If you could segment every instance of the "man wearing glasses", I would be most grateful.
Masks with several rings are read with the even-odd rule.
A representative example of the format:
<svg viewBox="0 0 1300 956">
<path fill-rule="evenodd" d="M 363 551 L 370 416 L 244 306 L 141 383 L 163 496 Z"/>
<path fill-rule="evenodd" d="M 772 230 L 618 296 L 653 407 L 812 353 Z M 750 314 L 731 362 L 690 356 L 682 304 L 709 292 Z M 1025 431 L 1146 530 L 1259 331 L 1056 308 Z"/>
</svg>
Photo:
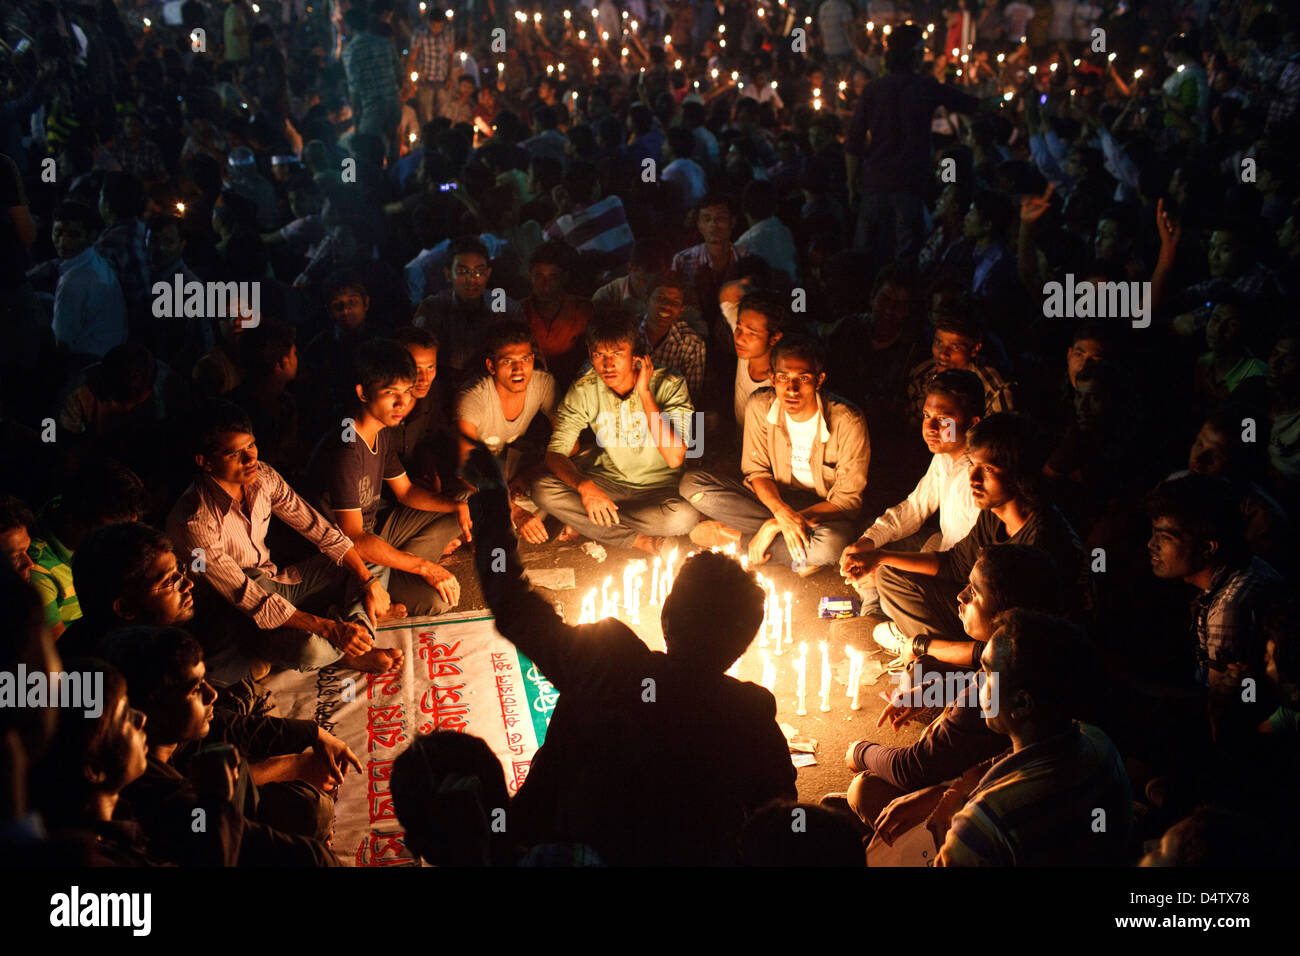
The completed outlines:
<svg viewBox="0 0 1300 956">
<path fill-rule="evenodd" d="M 512 521 L 519 534 L 529 543 L 540 544 L 548 540 L 543 515 L 531 500 L 531 483 L 546 473 L 544 461 L 545 447 L 556 413 L 555 380 L 548 372 L 535 369 L 537 346 L 528 325 L 506 321 L 495 326 L 488 338 L 487 374 L 459 396 L 456 417 L 461 435 L 470 442 L 482 441 L 499 460 L 510 492 Z M 471 447 L 462 442 L 463 454 Z"/>
<path fill-rule="evenodd" d="M 425 299 L 416 311 L 412 325 L 432 331 L 439 341 L 439 361 L 453 395 L 480 366 L 488 330 L 494 324 L 505 319 L 520 320 L 524 318 L 521 306 L 501 289 L 488 288 L 492 267 L 486 246 L 477 237 L 467 236 L 455 240 L 451 245 L 447 275 L 452 287 Z"/>
<path fill-rule="evenodd" d="M 89 533 L 73 557 L 73 580 L 84 617 L 69 625 L 57 645 L 63 657 L 96 655 L 101 639 L 111 630 L 127 625 L 181 626 L 194 617 L 193 583 L 185 566 L 179 563 L 169 537 L 145 523 L 131 521 L 105 525 Z"/>
<path fill-rule="evenodd" d="M 690 471 L 681 482 L 681 494 L 708 519 L 692 530 L 691 540 L 702 547 L 724 546 L 749 536 L 748 551 L 750 565 L 761 565 L 773 557 L 804 575 L 838 562 L 841 551 L 855 538 L 854 529 L 867 479 L 870 445 L 865 419 L 859 410 L 820 391 L 825 378 L 821 357 L 812 342 L 782 339 L 772 349 L 773 388 L 759 388 L 746 405 L 741 463 L 744 484 L 701 471 Z"/>
</svg>

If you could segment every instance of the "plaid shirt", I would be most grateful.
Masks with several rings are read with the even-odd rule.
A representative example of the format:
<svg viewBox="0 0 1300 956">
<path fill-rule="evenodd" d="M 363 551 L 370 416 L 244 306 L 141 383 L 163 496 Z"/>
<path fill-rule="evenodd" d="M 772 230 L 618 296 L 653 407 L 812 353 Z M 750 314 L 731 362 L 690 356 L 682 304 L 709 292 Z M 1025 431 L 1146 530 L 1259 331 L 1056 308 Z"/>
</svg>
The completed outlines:
<svg viewBox="0 0 1300 956">
<path fill-rule="evenodd" d="M 677 320 L 659 343 L 652 349 L 651 358 L 656 368 L 661 367 L 676 371 L 685 378 L 689 392 L 694 399 L 702 393 L 705 370 L 706 350 L 706 340 L 683 320 Z"/>
<path fill-rule="evenodd" d="M 391 40 L 364 31 L 349 41 L 341 55 L 349 89 L 354 102 L 358 104 L 361 112 L 372 110 L 381 112 L 397 106 L 398 80 L 401 69 Z"/>
<path fill-rule="evenodd" d="M 672 271 L 683 275 L 687 282 L 694 286 L 698 273 L 703 269 L 712 269 L 720 279 L 742 255 L 735 245 L 729 244 L 730 258 L 721 268 L 716 268 L 709 258 L 706 244 L 701 243 L 676 253 L 672 262 Z"/>
<path fill-rule="evenodd" d="M 1269 105 L 1266 128 L 1270 133 L 1276 127 L 1295 117 L 1300 109 L 1300 58 L 1291 58 L 1277 80 L 1277 93 Z"/>
<path fill-rule="evenodd" d="M 1284 581 L 1273 567 L 1258 557 L 1253 557 L 1244 565 L 1237 568 L 1223 567 L 1214 574 L 1207 590 L 1198 596 L 1193 603 L 1194 627 L 1198 643 L 1196 676 L 1200 683 L 1209 685 L 1211 670 L 1222 676 L 1232 663 L 1245 663 L 1257 674 L 1262 673 L 1265 644 L 1260 624 L 1263 616 L 1280 591 Z"/>
<path fill-rule="evenodd" d="M 972 364 L 969 369 L 979 377 L 984 387 L 986 404 L 984 415 L 1014 411 L 1012 391 L 1013 383 L 1008 382 L 996 368 L 980 364 Z M 926 389 L 933 378 L 941 371 L 934 359 L 930 358 L 913 369 L 909 377 L 908 393 L 909 403 L 908 412 L 911 420 L 919 425 Z"/>
<path fill-rule="evenodd" d="M 138 146 L 133 148 L 125 139 L 114 151 L 114 155 L 123 170 L 145 181 L 161 180 L 167 178 L 167 172 L 160 149 L 152 140 L 142 138 Z"/>
<path fill-rule="evenodd" d="M 450 30 L 446 27 L 441 34 L 435 36 L 426 25 L 417 30 L 412 38 L 411 50 L 414 57 L 414 71 L 418 73 L 421 82 L 443 83 L 448 79 L 450 58 L 454 51 L 454 39 Z"/>
<path fill-rule="evenodd" d="M 280 571 L 272 560 L 266 539 L 272 513 L 338 564 L 354 543 L 295 492 L 274 468 L 259 462 L 257 476 L 251 484 L 245 486 L 242 506 L 206 474 L 188 487 L 170 513 L 166 527 L 180 555 L 188 555 L 201 548 L 207 569 L 199 576 L 223 598 L 253 619 L 259 628 L 266 630 L 282 627 L 298 609 L 281 594 L 266 591 L 247 574 L 244 568 L 260 570 L 279 583 L 299 583 L 300 575 L 292 566 Z"/>
</svg>

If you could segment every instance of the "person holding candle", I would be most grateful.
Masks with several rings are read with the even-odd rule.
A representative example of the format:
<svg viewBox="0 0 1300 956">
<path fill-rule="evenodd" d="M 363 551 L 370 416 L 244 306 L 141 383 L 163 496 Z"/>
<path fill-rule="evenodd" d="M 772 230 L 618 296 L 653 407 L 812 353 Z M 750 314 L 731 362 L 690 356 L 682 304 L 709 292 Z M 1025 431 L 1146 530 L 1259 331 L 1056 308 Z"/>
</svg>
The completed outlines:
<svg viewBox="0 0 1300 956">
<path fill-rule="evenodd" d="M 703 471 L 688 472 L 681 484 L 681 494 L 709 519 L 692 531 L 692 541 L 707 548 L 737 542 L 747 534 L 750 565 L 759 565 L 774 557 L 806 575 L 836 561 L 851 536 L 866 484 L 871 444 L 862 412 L 820 391 L 825 378 L 820 351 L 813 341 L 783 339 L 772 349 L 773 388 L 756 390 L 747 403 L 741 463 L 744 485 Z"/>
<path fill-rule="evenodd" d="M 466 477 L 478 490 L 469 501 L 475 526 L 475 563 L 497 630 L 537 664 L 560 693 L 544 742 L 510 809 L 510 826 L 517 839 L 530 844 L 562 837 L 587 843 L 610 865 L 733 863 L 734 839 L 745 818 L 772 799 L 794 799 L 796 777 L 770 692 L 724 674 L 752 642 L 763 618 L 763 595 L 751 575 L 725 554 L 697 553 L 683 563 L 661 612 L 666 653 L 652 652 L 626 624 L 613 618 L 575 627 L 563 623 L 548 600 L 527 586 L 512 531 L 506 487 L 490 454 L 478 447 L 470 455 Z M 502 550 L 506 556 L 506 571 L 495 571 Z"/>
</svg>

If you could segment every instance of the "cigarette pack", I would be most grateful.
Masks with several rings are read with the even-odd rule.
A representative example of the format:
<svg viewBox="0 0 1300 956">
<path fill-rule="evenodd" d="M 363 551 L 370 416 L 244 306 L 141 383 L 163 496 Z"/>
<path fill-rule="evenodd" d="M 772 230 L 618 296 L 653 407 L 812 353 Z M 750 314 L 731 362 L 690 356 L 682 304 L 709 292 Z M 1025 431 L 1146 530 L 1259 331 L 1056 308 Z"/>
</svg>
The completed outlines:
<svg viewBox="0 0 1300 956">
<path fill-rule="evenodd" d="M 860 599 L 853 597 L 832 597 L 824 596 L 820 598 L 818 609 L 818 616 L 823 619 L 850 618 L 858 615 L 860 608 Z"/>
</svg>

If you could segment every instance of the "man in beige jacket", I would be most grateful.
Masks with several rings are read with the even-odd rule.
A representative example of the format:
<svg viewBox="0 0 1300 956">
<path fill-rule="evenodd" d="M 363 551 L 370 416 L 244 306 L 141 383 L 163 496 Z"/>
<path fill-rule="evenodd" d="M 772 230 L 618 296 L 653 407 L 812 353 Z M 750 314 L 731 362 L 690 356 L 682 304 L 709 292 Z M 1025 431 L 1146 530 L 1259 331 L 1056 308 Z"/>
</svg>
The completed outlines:
<svg viewBox="0 0 1300 956">
<path fill-rule="evenodd" d="M 823 566 L 836 564 L 842 548 L 852 541 L 867 477 L 871 445 L 862 411 L 821 392 L 825 376 L 821 357 L 812 341 L 781 340 L 772 350 L 773 387 L 756 390 L 746 406 L 741 467 L 743 484 L 700 471 L 687 472 L 680 485 L 680 494 L 707 518 L 691 534 L 692 541 L 704 547 L 723 546 L 749 536 L 748 550 L 750 565 L 761 565 L 773 557 L 806 575 Z"/>
</svg>

